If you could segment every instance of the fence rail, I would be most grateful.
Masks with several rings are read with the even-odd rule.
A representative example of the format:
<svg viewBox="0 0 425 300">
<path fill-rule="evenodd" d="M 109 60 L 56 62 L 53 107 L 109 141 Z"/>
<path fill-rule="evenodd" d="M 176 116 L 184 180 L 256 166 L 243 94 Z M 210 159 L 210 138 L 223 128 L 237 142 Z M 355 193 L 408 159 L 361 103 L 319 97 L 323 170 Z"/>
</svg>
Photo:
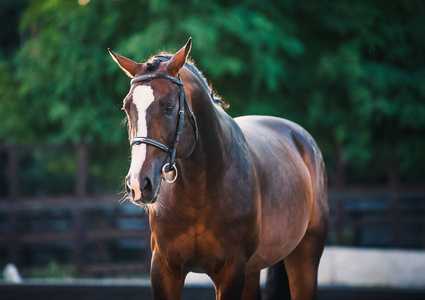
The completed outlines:
<svg viewBox="0 0 425 300">
<path fill-rule="evenodd" d="M 43 264 L 52 257 L 60 262 L 70 261 L 76 266 L 77 276 L 98 275 L 128 271 L 147 272 L 149 268 L 150 252 L 149 248 L 150 238 L 147 216 L 141 209 L 127 202 L 123 204 L 119 203 L 120 197 L 108 197 L 79 199 L 69 198 L 20 200 L 11 202 L 0 198 L 0 251 L 6 259 L 1 263 L 12 262 L 24 268 Z M 397 203 L 395 207 L 393 194 L 386 190 L 378 189 L 361 190 L 361 189 L 342 191 L 330 191 L 331 223 L 328 244 L 369 247 L 425 248 L 425 190 L 403 190 L 397 192 Z"/>
</svg>

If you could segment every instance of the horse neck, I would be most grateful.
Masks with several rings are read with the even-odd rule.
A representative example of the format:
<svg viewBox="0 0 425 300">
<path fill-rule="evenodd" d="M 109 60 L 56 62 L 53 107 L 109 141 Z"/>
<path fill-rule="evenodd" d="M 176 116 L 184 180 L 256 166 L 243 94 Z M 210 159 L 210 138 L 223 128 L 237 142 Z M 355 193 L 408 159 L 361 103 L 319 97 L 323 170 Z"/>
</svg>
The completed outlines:
<svg viewBox="0 0 425 300">
<path fill-rule="evenodd" d="M 213 187 L 214 185 L 227 168 L 233 152 L 234 136 L 240 132 L 239 128 L 230 116 L 225 113 L 223 109 L 212 101 L 208 92 L 198 80 L 193 77 L 192 84 L 192 92 L 189 98 L 195 115 L 197 120 L 199 132 L 199 139 L 191 155 L 180 162 L 182 181 L 186 188 L 200 189 L 207 188 L 203 186 L 207 181 L 209 186 Z"/>
</svg>

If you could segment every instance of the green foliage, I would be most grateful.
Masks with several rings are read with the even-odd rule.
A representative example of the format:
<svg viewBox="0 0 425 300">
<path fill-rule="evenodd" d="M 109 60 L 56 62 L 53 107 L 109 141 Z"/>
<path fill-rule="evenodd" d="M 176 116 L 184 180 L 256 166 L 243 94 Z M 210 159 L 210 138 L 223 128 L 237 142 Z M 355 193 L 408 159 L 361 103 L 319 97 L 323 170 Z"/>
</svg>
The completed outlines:
<svg viewBox="0 0 425 300">
<path fill-rule="evenodd" d="M 318 53 L 316 72 L 318 84 L 311 94 L 314 101 L 308 108 L 308 119 L 312 126 L 325 126 L 317 134 L 320 140 L 328 139 L 331 144 L 342 145 L 345 149 L 345 160 L 349 163 L 365 166 L 378 157 L 384 157 L 387 165 L 393 160 L 400 162 L 404 170 L 410 170 L 419 162 L 424 163 L 423 158 L 413 150 L 408 154 L 402 149 L 425 149 L 424 139 L 420 138 L 425 132 L 424 72 L 425 58 L 420 53 L 425 50 L 425 43 L 421 40 L 416 39 L 419 32 L 424 32 L 425 5 L 419 2 L 407 1 L 395 1 L 390 4 L 381 2 L 356 3 L 342 1 L 328 10 L 323 15 L 319 14 L 320 8 L 314 6 L 311 11 L 320 18 L 319 22 L 325 26 L 320 27 L 317 36 L 321 38 L 325 35 L 330 39 L 325 50 Z M 323 40 L 317 40 L 317 48 L 323 45 Z"/>
<path fill-rule="evenodd" d="M 177 51 L 190 36 L 194 37 L 192 57 L 220 95 L 231 105 L 228 111 L 233 116 L 248 114 L 271 114 L 296 121 L 312 133 L 332 164 L 336 149 L 343 149 L 342 162 L 361 178 L 367 165 L 383 171 L 390 161 L 398 161 L 407 179 L 414 166 L 424 165 L 425 103 L 425 4 L 420 1 L 293 1 L 257 1 L 245 0 L 241 2 L 182 0 L 107 1 L 93 0 L 81 7 L 76 0 L 30 0 L 21 18 L 20 35 L 25 38 L 15 55 L 0 56 L 0 117 L 3 123 L 0 129 L 0 139 L 9 143 L 37 141 L 62 142 L 103 142 L 115 144 L 124 144 L 126 132 L 119 124 L 124 115 L 120 110 L 121 100 L 128 88 L 128 80 L 110 59 L 106 47 L 137 61 L 144 60 L 162 50 Z M 92 171 L 99 174 L 99 169 L 93 166 Z"/>
<path fill-rule="evenodd" d="M 15 60 L 17 68 L 16 77 L 21 84 L 16 101 L 20 101 L 20 107 L 32 113 L 26 115 L 25 120 L 27 127 L 38 129 L 31 132 L 31 138 L 62 142 L 67 141 L 77 142 L 81 140 L 88 142 L 99 140 L 117 142 L 122 136 L 118 125 L 121 117 L 115 108 L 120 104 L 104 85 L 111 84 L 110 79 L 102 66 L 106 66 L 109 61 L 105 51 L 108 35 L 91 29 L 101 20 L 96 12 L 85 7 L 80 7 L 76 1 L 32 1 L 22 18 L 22 29 L 32 34 L 17 54 Z"/>
</svg>

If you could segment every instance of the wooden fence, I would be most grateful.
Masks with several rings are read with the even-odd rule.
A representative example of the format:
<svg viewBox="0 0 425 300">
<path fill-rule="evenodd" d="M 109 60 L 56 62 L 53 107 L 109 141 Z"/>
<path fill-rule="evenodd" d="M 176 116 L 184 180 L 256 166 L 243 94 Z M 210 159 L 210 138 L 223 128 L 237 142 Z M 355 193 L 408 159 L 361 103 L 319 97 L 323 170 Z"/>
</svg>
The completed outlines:
<svg viewBox="0 0 425 300">
<path fill-rule="evenodd" d="M 7 260 L 2 263 L 13 262 L 25 268 L 32 264 L 43 263 L 43 259 L 37 259 L 37 252 L 47 251 L 53 257 L 57 251 L 62 255 L 56 260 L 63 261 L 70 260 L 74 262 L 78 276 L 110 274 L 132 271 L 147 272 L 149 268 L 150 252 L 149 248 L 150 232 L 146 215 L 141 209 L 128 202 L 119 204 L 120 196 L 110 197 L 77 199 L 71 198 L 21 200 L 13 202 L 0 199 L 0 225 L 2 229 L 0 236 L 0 248 Z M 374 189 L 339 192 L 330 192 L 331 215 L 332 215 L 328 244 L 368 247 L 425 248 L 425 191 L 411 190 L 398 192 L 398 204 L 387 191 Z M 33 256 L 32 260 L 28 260 L 28 255 Z M 125 253 L 130 253 L 126 259 Z"/>
<path fill-rule="evenodd" d="M 7 168 L 4 168 L 7 180 L 7 195 L 0 199 L 0 266 L 10 262 L 17 264 L 20 269 L 46 264 L 53 259 L 61 263 L 73 263 L 77 276 L 108 276 L 114 273 L 147 272 L 149 268 L 150 254 L 150 234 L 147 217 L 141 209 L 128 202 L 120 204 L 121 196 L 88 197 L 86 192 L 87 168 L 87 149 L 82 144 L 75 146 L 76 167 L 75 196 L 67 197 L 22 199 L 19 190 L 18 174 L 20 170 L 17 147 L 3 147 L 0 152 L 6 153 Z M 331 220 L 328 244 L 367 247 L 387 247 L 425 249 L 425 188 L 398 189 L 374 188 L 367 189 L 357 188 L 337 191 L 331 189 L 329 196 L 331 211 Z"/>
<path fill-rule="evenodd" d="M 75 268 L 78 276 L 89 275 L 101 276 L 107 272 L 111 274 L 126 271 L 148 272 L 149 268 L 150 254 L 149 248 L 150 232 L 147 221 L 147 217 L 142 211 L 129 203 L 119 204 L 120 197 L 103 197 L 101 198 L 87 198 L 83 199 L 71 198 L 21 200 L 16 202 L 0 201 L 0 225 L 3 229 L 0 234 L 0 248 L 7 258 L 7 262 L 13 262 L 24 269 L 46 263 L 52 259 L 64 263 L 71 261 Z M 135 261 L 130 261 L 121 255 L 116 255 L 112 253 L 124 249 L 122 253 L 129 253 L 128 248 L 121 244 L 136 244 L 130 247 L 135 253 L 130 253 L 130 257 Z"/>
<path fill-rule="evenodd" d="M 331 211 L 331 225 L 328 239 L 330 244 L 339 245 L 369 247 L 425 249 L 425 190 L 421 188 L 398 189 L 394 190 L 376 187 L 367 189 L 363 188 L 347 189 L 343 191 L 335 191 L 331 190 L 329 193 L 329 199 Z"/>
</svg>

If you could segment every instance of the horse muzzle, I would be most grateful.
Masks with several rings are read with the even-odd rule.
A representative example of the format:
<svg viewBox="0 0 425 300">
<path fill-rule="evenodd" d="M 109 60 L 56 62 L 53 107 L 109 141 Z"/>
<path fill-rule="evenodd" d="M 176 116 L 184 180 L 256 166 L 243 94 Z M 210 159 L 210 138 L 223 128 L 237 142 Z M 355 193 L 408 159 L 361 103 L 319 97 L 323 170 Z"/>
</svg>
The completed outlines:
<svg viewBox="0 0 425 300">
<path fill-rule="evenodd" d="M 154 180 L 147 176 L 141 177 L 140 181 L 134 177 L 127 176 L 126 181 L 126 189 L 127 193 L 130 197 L 131 201 L 135 204 L 141 206 L 139 205 L 150 204 L 155 203 L 158 197 L 161 183 L 161 177 L 159 177 L 159 180 Z"/>
</svg>

